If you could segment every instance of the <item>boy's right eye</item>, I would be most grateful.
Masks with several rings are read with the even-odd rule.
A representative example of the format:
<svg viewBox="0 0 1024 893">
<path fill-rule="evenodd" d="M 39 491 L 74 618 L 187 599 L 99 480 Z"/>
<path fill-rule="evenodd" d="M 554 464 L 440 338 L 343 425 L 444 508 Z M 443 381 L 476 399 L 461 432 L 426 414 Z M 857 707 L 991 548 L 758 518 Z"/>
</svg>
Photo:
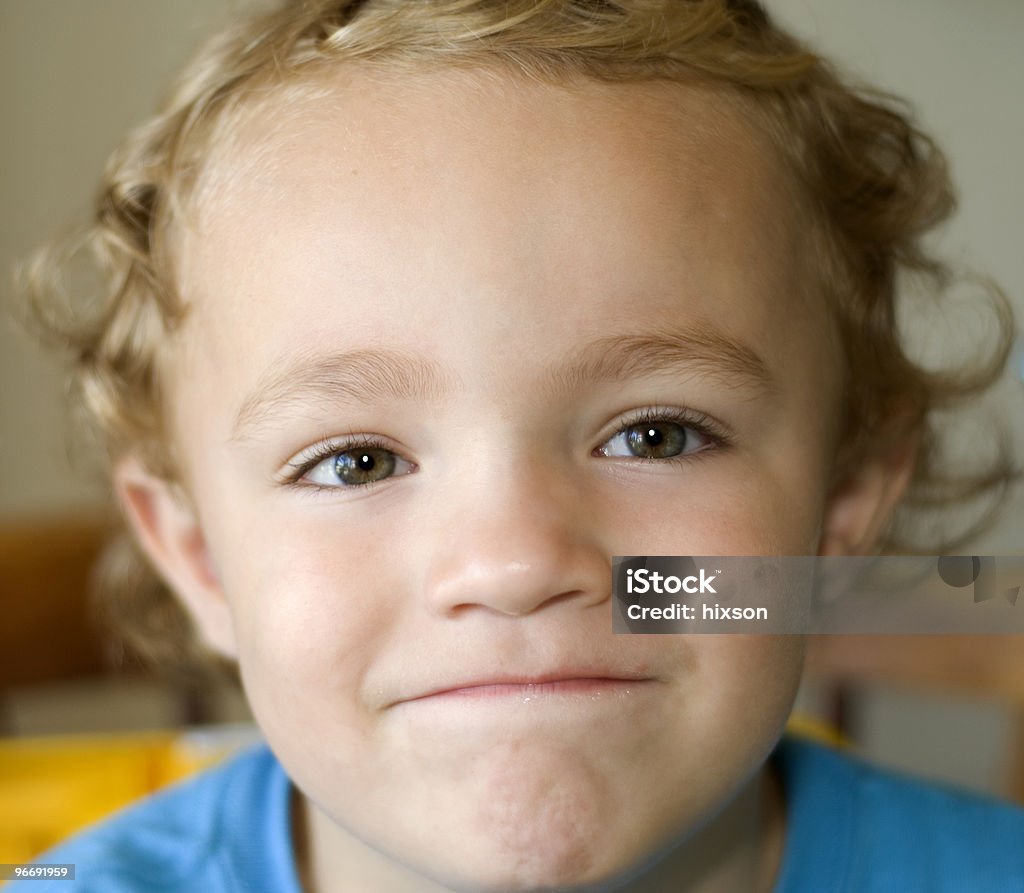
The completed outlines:
<svg viewBox="0 0 1024 893">
<path fill-rule="evenodd" d="M 302 455 L 290 465 L 297 470 L 292 479 L 295 483 L 304 482 L 319 488 L 333 488 L 337 489 L 370 485 L 394 476 L 407 474 L 414 470 L 414 466 L 391 450 L 376 444 L 360 444 L 339 448 L 338 444 L 323 444 Z"/>
</svg>

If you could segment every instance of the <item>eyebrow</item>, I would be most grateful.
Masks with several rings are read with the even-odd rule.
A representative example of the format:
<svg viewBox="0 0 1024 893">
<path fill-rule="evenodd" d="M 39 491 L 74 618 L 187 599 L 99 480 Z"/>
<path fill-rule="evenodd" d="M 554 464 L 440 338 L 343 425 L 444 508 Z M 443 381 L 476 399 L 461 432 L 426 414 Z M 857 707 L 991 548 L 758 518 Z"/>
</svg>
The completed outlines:
<svg viewBox="0 0 1024 893">
<path fill-rule="evenodd" d="M 750 391 L 752 396 L 768 396 L 777 392 L 778 385 L 763 359 L 753 348 L 713 327 L 705 325 L 676 331 L 605 337 L 589 343 L 571 357 L 565 367 L 552 373 L 548 383 L 556 389 L 572 390 L 588 382 L 624 380 L 639 375 L 684 373 L 714 380 L 730 388 Z"/>
<path fill-rule="evenodd" d="M 451 386 L 437 363 L 396 350 L 362 349 L 329 356 L 306 354 L 265 374 L 241 405 L 235 419 L 231 441 L 241 442 L 257 435 L 260 429 L 293 404 L 308 405 L 310 401 L 330 406 L 340 403 L 369 403 L 393 400 L 425 400 L 441 398 Z M 594 340 L 569 356 L 567 362 L 549 373 L 545 384 L 556 392 L 573 392 L 590 383 L 625 380 L 634 376 L 661 374 L 688 374 L 715 380 L 728 387 L 751 392 L 751 397 L 773 394 L 778 385 L 760 356 L 749 346 L 712 327 L 704 326 L 681 331 L 611 336 Z"/>
<path fill-rule="evenodd" d="M 435 398 L 447 391 L 446 383 L 438 365 L 398 351 L 361 349 L 334 355 L 302 355 L 292 362 L 273 369 L 263 376 L 251 393 L 242 403 L 236 416 L 231 441 L 239 442 L 250 438 L 291 404 L 313 401 L 329 406 L 340 402 L 361 403 Z"/>
</svg>

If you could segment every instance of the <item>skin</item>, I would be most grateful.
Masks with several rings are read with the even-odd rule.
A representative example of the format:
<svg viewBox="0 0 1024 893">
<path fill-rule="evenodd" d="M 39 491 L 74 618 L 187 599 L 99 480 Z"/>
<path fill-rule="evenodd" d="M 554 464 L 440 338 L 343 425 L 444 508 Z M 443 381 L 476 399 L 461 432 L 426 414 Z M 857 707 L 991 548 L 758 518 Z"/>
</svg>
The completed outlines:
<svg viewBox="0 0 1024 893">
<path fill-rule="evenodd" d="M 769 890 L 779 863 L 784 805 L 765 760 L 780 735 L 798 684 L 804 644 L 795 636 L 612 636 L 609 558 L 624 554 L 810 554 L 866 551 L 883 527 L 911 469 L 909 453 L 866 458 L 854 477 L 830 489 L 842 370 L 829 311 L 814 292 L 805 232 L 784 170 L 732 103 L 706 89 L 662 84 L 544 86 L 503 74 L 434 72 L 394 80 L 341 77 L 326 97 L 255 113 L 211 167 L 179 252 L 182 291 L 192 310 L 172 349 L 169 409 L 184 476 L 180 486 L 157 480 L 130 456 L 118 468 L 118 492 L 145 548 L 191 612 L 211 647 L 237 658 L 254 715 L 296 786 L 294 834 L 299 866 L 308 890 Z M 707 333 L 711 328 L 755 351 L 774 383 L 762 390 L 714 358 L 678 350 L 674 366 L 635 365 L 610 381 L 557 373 L 585 344 L 652 335 Z M 326 439 L 340 451 L 367 438 L 399 457 L 394 474 L 368 487 L 339 485 L 329 461 L 301 480 L 281 482 L 298 455 Z M 651 406 L 658 420 L 681 410 L 702 412 L 729 441 L 721 444 L 690 431 L 681 457 L 642 460 L 624 451 L 621 431 Z M 338 367 L 338 356 L 381 349 L 432 365 L 431 387 L 416 396 L 384 393 L 382 371 Z M 476 680 L 552 674 L 578 681 L 551 690 L 520 684 L 465 692 Z M 292 364 L 331 356 L 333 389 L 318 397 Z M 279 400 L 268 407 L 251 396 L 270 381 Z M 420 697 L 437 689 L 460 688 L 458 695 Z"/>
</svg>

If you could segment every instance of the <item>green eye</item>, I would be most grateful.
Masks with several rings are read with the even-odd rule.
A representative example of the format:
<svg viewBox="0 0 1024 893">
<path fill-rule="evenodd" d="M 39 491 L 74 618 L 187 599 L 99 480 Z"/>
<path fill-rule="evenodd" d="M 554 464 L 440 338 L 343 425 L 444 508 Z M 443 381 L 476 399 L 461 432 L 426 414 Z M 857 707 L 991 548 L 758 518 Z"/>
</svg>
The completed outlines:
<svg viewBox="0 0 1024 893">
<path fill-rule="evenodd" d="M 631 426 L 624 432 L 627 445 L 632 455 L 642 458 L 666 458 L 682 454 L 688 441 L 686 430 L 680 425 L 674 422 L 662 421 Z"/>
<path fill-rule="evenodd" d="M 380 448 L 362 448 L 344 451 L 335 455 L 332 470 L 337 479 L 347 485 L 354 485 L 370 483 L 390 477 L 394 472 L 396 463 L 394 454 Z"/>
<path fill-rule="evenodd" d="M 412 464 L 389 449 L 371 444 L 363 444 L 340 449 L 336 446 L 326 445 L 318 449 L 304 464 L 305 470 L 297 477 L 306 483 L 322 488 L 343 489 L 369 485 L 397 475 L 407 474 L 414 470 Z"/>
<path fill-rule="evenodd" d="M 607 441 L 598 451 L 602 455 L 609 457 L 635 458 L 649 460 L 669 459 L 700 450 L 715 442 L 713 437 L 691 424 L 685 424 L 669 419 L 650 419 L 628 425 Z"/>
</svg>

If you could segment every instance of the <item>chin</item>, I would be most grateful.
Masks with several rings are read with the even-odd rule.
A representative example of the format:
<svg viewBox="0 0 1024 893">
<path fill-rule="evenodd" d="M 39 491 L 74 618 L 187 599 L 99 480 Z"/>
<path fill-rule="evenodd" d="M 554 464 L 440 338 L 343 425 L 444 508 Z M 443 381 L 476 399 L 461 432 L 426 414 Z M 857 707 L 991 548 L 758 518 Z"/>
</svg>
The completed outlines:
<svg viewBox="0 0 1024 893">
<path fill-rule="evenodd" d="M 640 871 L 635 865 L 616 865 L 608 859 L 608 853 L 594 853 L 582 848 L 573 848 L 570 834 L 570 841 L 549 841 L 546 845 L 528 853 L 477 853 L 469 866 L 466 859 L 452 859 L 459 863 L 459 873 L 437 878 L 444 887 L 458 893 L 571 893 L 600 893 L 613 890 Z M 452 856 L 459 856 L 458 852 L 453 849 Z"/>
<path fill-rule="evenodd" d="M 422 872 L 438 881 L 445 889 L 466 893 L 599 893 L 617 889 L 657 861 L 666 841 L 647 841 L 642 829 L 634 823 L 613 824 L 606 813 L 595 822 L 579 820 L 553 790 L 551 805 L 532 821 L 511 821 L 505 826 L 478 826 L 470 833 L 438 835 L 435 840 L 442 841 L 433 852 L 433 869 Z"/>
<path fill-rule="evenodd" d="M 548 741 L 544 747 L 510 741 L 491 748 L 487 758 L 478 758 L 469 771 L 471 782 L 445 813 L 452 824 L 433 833 L 437 855 L 448 850 L 443 857 L 465 881 L 455 884 L 455 890 L 500 891 L 594 890 L 603 888 L 608 879 L 623 874 L 635 861 L 644 822 L 631 807 L 630 787 L 585 753 Z"/>
</svg>

